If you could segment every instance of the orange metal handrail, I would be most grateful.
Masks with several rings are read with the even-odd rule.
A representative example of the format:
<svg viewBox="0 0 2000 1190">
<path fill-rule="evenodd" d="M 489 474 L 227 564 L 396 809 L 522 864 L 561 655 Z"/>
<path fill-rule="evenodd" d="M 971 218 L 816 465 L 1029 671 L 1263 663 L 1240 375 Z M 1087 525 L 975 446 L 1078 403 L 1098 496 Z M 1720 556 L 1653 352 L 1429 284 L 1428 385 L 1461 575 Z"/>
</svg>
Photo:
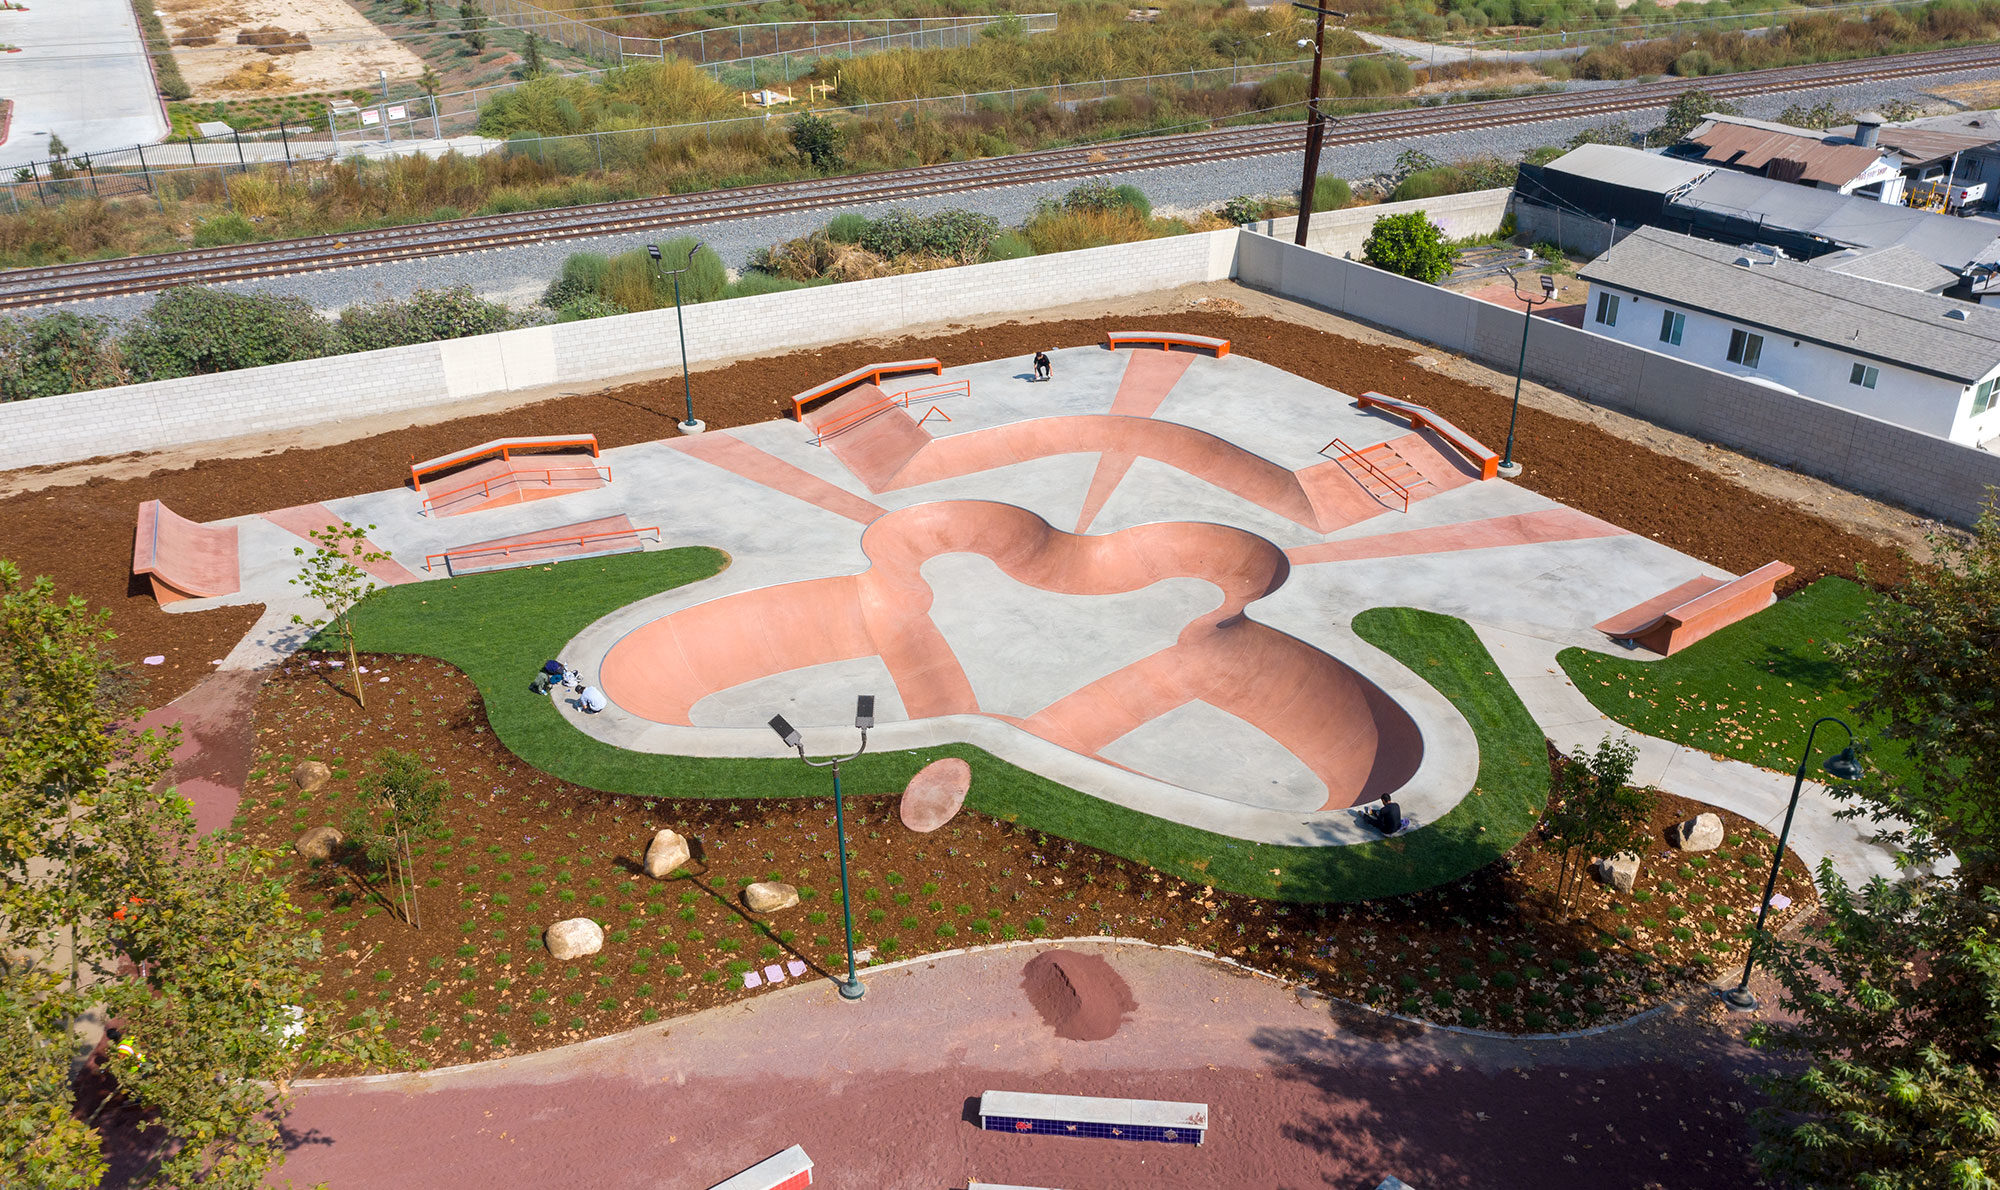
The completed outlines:
<svg viewBox="0 0 2000 1190">
<path fill-rule="evenodd" d="M 884 398 L 859 407 L 816 429 L 812 445 L 823 445 L 826 439 L 852 428 L 880 414 L 898 406 L 908 408 L 914 401 L 919 403 L 971 395 L 970 381 L 964 378 L 892 394 L 884 394 Z"/>
<path fill-rule="evenodd" d="M 555 476 L 559 473 L 567 477 L 578 479 L 583 478 L 583 469 L 579 467 L 555 469 L 551 468 L 512 470 L 503 475 L 491 477 L 427 497 L 422 501 L 425 513 L 436 511 L 435 506 L 475 488 L 482 489 L 482 494 L 490 495 L 493 485 L 517 481 L 525 476 L 542 475 L 546 486 L 556 486 Z M 613 479 L 609 465 L 595 465 L 590 468 L 590 474 L 608 483 Z"/>
<path fill-rule="evenodd" d="M 970 379 L 960 378 L 902 391 L 891 396 L 906 408 L 914 403 L 935 401 L 955 397 L 969 397 L 971 393 Z"/>
<path fill-rule="evenodd" d="M 795 420 L 803 423 L 805 405 L 824 398 L 835 396 L 839 391 L 864 383 L 880 384 L 888 375 L 924 371 L 940 375 L 943 364 L 935 358 L 924 358 L 864 366 L 799 394 L 792 399 Z"/>
<path fill-rule="evenodd" d="M 1338 447 L 1341 453 L 1335 459 L 1340 462 L 1354 462 L 1380 481 L 1391 491 L 1402 498 L 1403 510 L 1407 513 L 1411 497 L 1409 489 L 1389 475 L 1371 460 L 1336 437 L 1320 450 L 1323 455 L 1327 449 Z"/>
<path fill-rule="evenodd" d="M 1397 400 L 1375 392 L 1368 392 L 1354 398 L 1356 406 L 1363 409 L 1375 408 L 1403 416 L 1414 430 L 1430 429 L 1479 466 L 1482 480 L 1490 480 L 1497 476 L 1500 457 L 1475 439 L 1426 407 L 1409 402 Z"/>
<path fill-rule="evenodd" d="M 606 538 L 633 537 L 651 533 L 655 542 L 659 541 L 659 528 L 657 526 L 561 536 L 488 546 L 464 547 L 426 555 L 425 570 L 432 570 L 437 559 L 443 559 L 448 567 L 454 555 L 498 554 L 505 556 L 519 550 L 557 544 L 585 544 L 594 540 Z"/>
</svg>

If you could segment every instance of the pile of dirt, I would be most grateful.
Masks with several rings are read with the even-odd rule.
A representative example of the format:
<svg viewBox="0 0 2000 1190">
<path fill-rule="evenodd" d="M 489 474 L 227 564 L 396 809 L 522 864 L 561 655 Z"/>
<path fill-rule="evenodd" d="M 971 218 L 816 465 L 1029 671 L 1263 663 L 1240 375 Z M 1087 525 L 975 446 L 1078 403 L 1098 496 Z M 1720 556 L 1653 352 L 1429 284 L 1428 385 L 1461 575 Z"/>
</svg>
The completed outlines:
<svg viewBox="0 0 2000 1190">
<path fill-rule="evenodd" d="M 1125 1016 L 1138 1008 L 1128 985 L 1102 957 L 1059 949 L 1041 953 L 1024 968 L 1022 987 L 1042 1020 L 1060 1037 L 1072 1040 L 1105 1040 L 1117 1032 Z"/>
<path fill-rule="evenodd" d="M 227 25 L 226 21 L 211 15 L 199 17 L 179 26 L 172 40 L 175 45 L 192 47 L 209 46 L 217 44 L 218 34 Z"/>
<path fill-rule="evenodd" d="M 295 80 L 274 62 L 261 59 L 247 63 L 219 79 L 217 85 L 230 91 L 243 92 L 264 92 L 281 91 L 288 92 L 295 89 Z"/>
<path fill-rule="evenodd" d="M 237 45 L 258 47 L 261 53 L 277 55 L 305 52 L 313 48 L 307 34 L 288 31 L 276 25 L 266 25 L 253 29 L 247 27 L 238 31 Z"/>
</svg>

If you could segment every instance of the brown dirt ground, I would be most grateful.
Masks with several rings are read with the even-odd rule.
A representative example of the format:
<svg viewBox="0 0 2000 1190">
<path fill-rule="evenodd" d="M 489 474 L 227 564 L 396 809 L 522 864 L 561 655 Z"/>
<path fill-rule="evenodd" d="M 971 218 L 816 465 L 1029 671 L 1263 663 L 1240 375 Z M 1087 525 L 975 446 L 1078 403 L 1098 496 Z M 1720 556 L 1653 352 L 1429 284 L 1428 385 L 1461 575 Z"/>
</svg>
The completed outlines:
<svg viewBox="0 0 2000 1190">
<path fill-rule="evenodd" d="M 255 620 L 255 607 L 168 616 L 129 577 L 130 544 L 135 508 L 156 497 L 182 515 L 204 522 L 407 483 L 407 462 L 494 437 L 590 430 L 607 448 L 671 436 L 680 415 L 679 375 L 668 373 L 653 379 L 324 444 L 229 457 L 225 447 L 195 448 L 155 458 L 146 456 L 0 474 L 0 551 L 30 575 L 52 573 L 63 590 L 111 608 L 119 655 L 127 661 L 162 653 L 168 663 L 145 671 L 144 704 L 158 706 L 190 688 Z M 1797 568 L 1785 592 L 1827 573 L 1851 575 L 1859 564 L 1878 585 L 1898 581 L 1921 522 L 1859 497 L 1532 386 L 1522 405 L 1516 452 L 1531 464 L 1522 485 L 1738 574 L 1779 558 Z M 1423 402 L 1489 444 L 1505 441 L 1508 405 L 1496 374 L 1441 352 L 1420 352 L 1373 329 L 1233 285 L 1198 287 L 1205 296 L 1153 295 L 1151 309 L 1171 309 L 1178 329 L 1231 338 L 1236 351 L 1342 391 L 1374 390 Z M 790 396 L 816 380 L 883 358 L 935 355 L 948 366 L 1100 342 L 1107 315 L 977 327 L 949 326 L 882 341 L 834 345 L 739 361 L 698 372 L 698 413 L 715 429 L 766 420 L 787 411 Z"/>
<path fill-rule="evenodd" d="M 255 703 L 256 751 L 235 826 L 251 844 L 278 849 L 307 922 L 325 937 L 321 992 L 332 1020 L 346 1022 L 368 1006 L 394 1021 L 389 1037 L 415 1061 L 431 1065 L 538 1050 L 764 994 L 742 988 L 742 971 L 798 958 L 812 980 L 844 972 L 832 806 L 825 799 L 656 801 L 606 795 L 567 784 L 520 763 L 492 737 L 476 687 L 454 667 L 428 657 L 372 656 L 362 662 L 389 681 L 365 711 L 303 660 L 274 670 Z M 1769 861 L 1770 835 L 1725 811 L 1729 842 L 1705 857 L 1647 855 L 1633 897 L 1614 897 L 1588 884 L 1570 915 L 1551 910 L 1552 862 L 1531 837 L 1505 863 L 1424 894 L 1358 905 L 1292 906 L 1215 892 L 1090 849 L 966 810 L 933 834 L 903 828 L 894 793 L 847 799 L 857 945 L 888 959 L 1021 937 L 1117 936 L 1198 947 L 1338 997 L 1425 1019 L 1525 1031 L 1565 1030 L 1623 1017 L 1689 991 L 1734 958 Z M 386 747 L 415 751 L 451 780 L 441 837 L 416 846 L 420 931 L 397 917 L 393 882 L 296 860 L 290 844 L 313 825 L 344 826 L 361 804 L 358 783 L 370 758 Z M 601 922 L 608 940 L 599 956 L 567 964 L 550 962 L 539 938 L 549 922 L 581 914 Z M 639 857 L 662 826 L 698 841 L 693 873 L 658 882 L 640 876 Z M 764 917 L 742 909 L 743 885 L 778 878 L 799 886 L 804 905 Z M 288 774 L 307 758 L 327 762 L 335 778 L 311 794 L 294 788 Z M 1664 797 L 1654 813 L 1653 833 L 1706 807 Z M 1780 888 L 1802 905 L 1812 896 L 1804 867 L 1791 856 Z"/>
</svg>

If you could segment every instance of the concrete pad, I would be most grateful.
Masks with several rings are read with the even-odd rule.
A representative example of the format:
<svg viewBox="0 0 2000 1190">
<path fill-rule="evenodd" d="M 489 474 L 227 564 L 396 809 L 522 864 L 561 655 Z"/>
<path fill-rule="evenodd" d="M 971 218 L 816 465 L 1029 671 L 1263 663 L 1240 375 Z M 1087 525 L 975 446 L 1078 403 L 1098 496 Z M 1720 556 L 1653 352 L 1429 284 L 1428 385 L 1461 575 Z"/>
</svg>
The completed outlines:
<svg viewBox="0 0 2000 1190">
<path fill-rule="evenodd" d="M 800 728 L 852 728 L 856 695 L 873 694 L 876 698 L 876 719 L 881 723 L 906 720 L 908 716 L 890 674 L 879 656 L 869 656 L 797 668 L 729 688 L 696 701 L 689 714 L 693 726 L 768 731 L 769 718 L 778 713 Z"/>
<path fill-rule="evenodd" d="M 59 135 L 72 153 L 85 154 L 159 142 L 169 129 L 133 9 L 127 0 L 43 0 L 29 3 L 26 11 L 7 11 L 0 23 L 0 39 L 20 47 L 21 53 L 0 55 L 6 64 L 4 96 L 15 101 L 11 130 L 0 148 L 0 166 L 12 167 L 47 158 L 50 134 Z"/>
<path fill-rule="evenodd" d="M 1241 719 L 1201 701 L 1193 701 L 1148 722 L 1099 752 L 1105 759 L 1156 775 L 1170 774 L 1175 782 L 1205 794 L 1255 807 L 1302 812 L 1316 811 L 1327 801 L 1328 787 L 1305 765 L 1278 742 Z"/>
</svg>

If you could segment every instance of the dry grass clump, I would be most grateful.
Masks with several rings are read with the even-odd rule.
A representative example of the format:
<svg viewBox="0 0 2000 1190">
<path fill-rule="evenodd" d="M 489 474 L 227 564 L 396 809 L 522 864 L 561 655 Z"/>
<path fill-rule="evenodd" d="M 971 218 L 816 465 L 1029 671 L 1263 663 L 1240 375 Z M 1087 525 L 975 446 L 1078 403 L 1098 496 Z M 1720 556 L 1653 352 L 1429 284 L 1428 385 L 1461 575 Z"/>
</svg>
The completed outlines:
<svg viewBox="0 0 2000 1190">
<path fill-rule="evenodd" d="M 246 28 L 239 30 L 237 37 L 237 45 L 258 47 L 260 53 L 278 55 L 305 52 L 313 48 L 306 33 L 291 32 L 274 25 L 265 25 L 254 29 Z"/>
<path fill-rule="evenodd" d="M 279 68 L 277 63 L 265 59 L 248 62 L 218 79 L 215 85 L 220 90 L 239 92 L 267 92 L 290 91 L 296 86 L 294 78 Z"/>
<path fill-rule="evenodd" d="M 175 45 L 193 47 L 213 45 L 217 43 L 219 32 L 228 26 L 228 22 L 211 15 L 196 18 L 179 26 L 172 40 Z"/>
<path fill-rule="evenodd" d="M 1039 255 L 1146 240 L 1171 232 L 1162 225 L 1172 222 L 1147 220 L 1128 208 L 1104 210 L 1069 210 L 1045 212 L 1028 221 L 1021 232 Z M 1175 225 L 1173 231 L 1185 230 L 1183 225 Z"/>
</svg>

